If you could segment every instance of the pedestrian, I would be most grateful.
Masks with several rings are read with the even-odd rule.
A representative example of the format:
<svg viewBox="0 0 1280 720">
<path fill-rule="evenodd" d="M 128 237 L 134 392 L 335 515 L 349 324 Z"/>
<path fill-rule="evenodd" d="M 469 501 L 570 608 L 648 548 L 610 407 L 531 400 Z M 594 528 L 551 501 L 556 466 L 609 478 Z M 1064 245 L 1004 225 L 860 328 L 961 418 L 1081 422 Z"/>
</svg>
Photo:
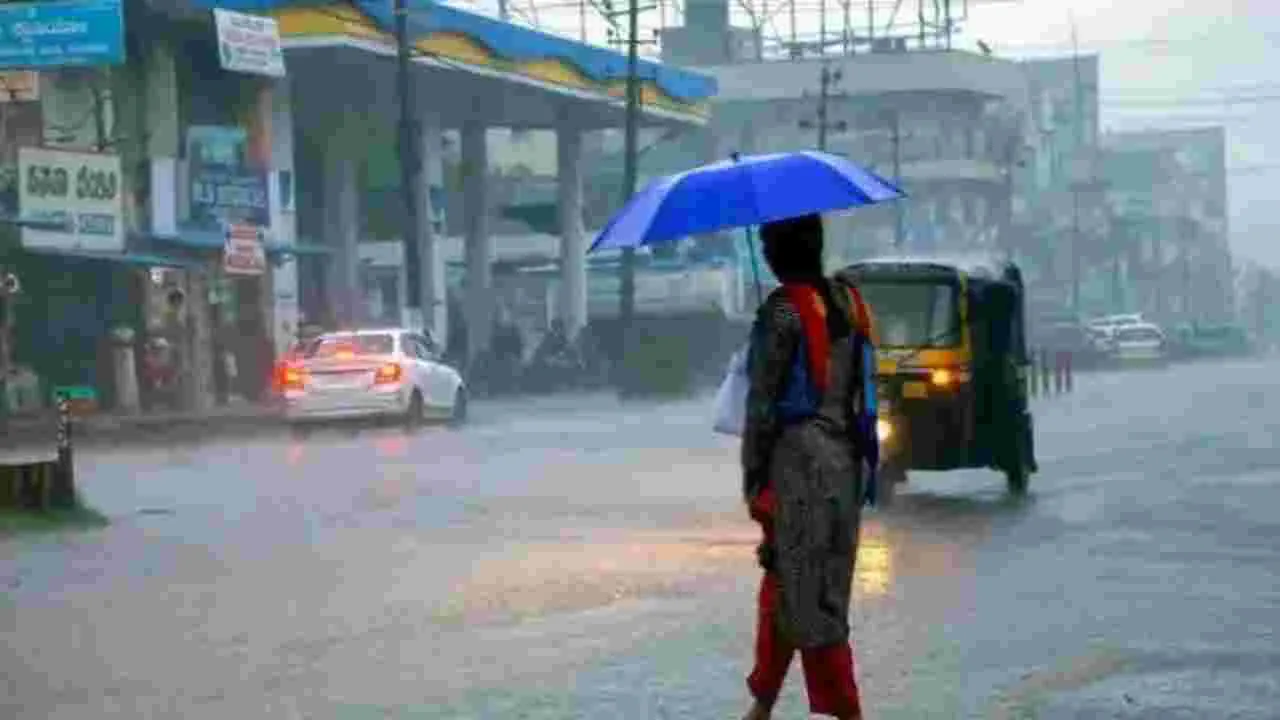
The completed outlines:
<svg viewBox="0 0 1280 720">
<path fill-rule="evenodd" d="M 764 537 L 758 553 L 764 573 L 759 593 L 754 667 L 746 682 L 755 702 L 745 720 L 768 720 L 795 651 L 800 650 L 811 712 L 847 720 L 862 718 L 849 635 L 848 614 L 864 486 L 863 460 L 875 463 L 873 399 L 868 399 L 871 320 L 856 290 L 840 286 L 823 276 L 823 232 L 821 216 L 809 215 L 765 224 L 761 231 L 766 261 L 781 284 L 760 306 L 752 332 L 748 363 L 750 386 L 742 445 L 745 500 Z"/>
</svg>

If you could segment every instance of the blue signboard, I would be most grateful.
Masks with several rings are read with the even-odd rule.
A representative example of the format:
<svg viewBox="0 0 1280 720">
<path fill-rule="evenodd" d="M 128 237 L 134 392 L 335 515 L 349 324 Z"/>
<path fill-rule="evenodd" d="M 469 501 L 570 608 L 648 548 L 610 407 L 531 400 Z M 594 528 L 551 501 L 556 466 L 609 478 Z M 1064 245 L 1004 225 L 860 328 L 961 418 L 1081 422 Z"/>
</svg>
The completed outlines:
<svg viewBox="0 0 1280 720">
<path fill-rule="evenodd" d="M 204 126 L 191 126 L 187 134 L 187 154 L 190 182 L 190 223 L 195 226 L 213 228 L 229 223 L 250 224 L 262 227 L 270 227 L 267 173 L 248 167 L 248 140 L 246 131 L 236 127 Z"/>
<path fill-rule="evenodd" d="M 121 0 L 71 0 L 67 1 L 0 4 L 0 68 L 40 68 L 107 65 L 122 63 L 124 59 L 123 20 Z"/>
</svg>

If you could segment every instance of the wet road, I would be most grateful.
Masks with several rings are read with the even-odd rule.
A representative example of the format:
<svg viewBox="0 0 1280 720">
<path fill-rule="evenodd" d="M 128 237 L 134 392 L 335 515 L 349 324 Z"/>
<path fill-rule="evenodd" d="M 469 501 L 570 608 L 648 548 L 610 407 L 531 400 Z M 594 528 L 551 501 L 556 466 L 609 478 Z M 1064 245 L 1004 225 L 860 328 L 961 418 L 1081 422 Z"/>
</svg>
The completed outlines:
<svg viewBox="0 0 1280 720">
<path fill-rule="evenodd" d="M 465 430 L 325 432 L 304 440 L 82 453 L 80 474 L 88 500 L 115 520 L 108 529 L 69 537 L 0 541 L 0 716 L 23 718 L 727 718 L 741 712 L 751 635 L 755 533 L 738 506 L 734 442 L 709 433 L 706 402 L 622 407 L 597 397 L 576 410 L 566 400 L 489 407 Z M 999 476 L 984 472 L 916 476 L 891 513 L 871 513 L 865 522 L 853 613 L 860 678 L 871 718 L 1280 718 L 1280 392 L 1274 365 L 1259 361 L 1081 378 L 1074 396 L 1041 400 L 1037 409 L 1041 470 L 1026 501 L 1007 501 Z M 797 664 L 777 717 L 805 718 Z"/>
</svg>

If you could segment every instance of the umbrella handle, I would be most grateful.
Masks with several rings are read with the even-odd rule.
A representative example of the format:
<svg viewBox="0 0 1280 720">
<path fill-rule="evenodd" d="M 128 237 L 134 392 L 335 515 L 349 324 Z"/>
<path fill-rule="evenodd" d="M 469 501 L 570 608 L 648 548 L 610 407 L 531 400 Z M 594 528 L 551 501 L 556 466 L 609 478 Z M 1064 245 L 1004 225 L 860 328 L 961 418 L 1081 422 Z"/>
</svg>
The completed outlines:
<svg viewBox="0 0 1280 720">
<path fill-rule="evenodd" d="M 747 238 L 748 253 L 750 260 L 754 285 L 758 304 L 762 304 L 763 300 L 762 283 L 761 285 L 758 263 L 755 250 L 755 244 L 753 236 L 752 227 L 748 225 L 746 228 Z M 731 158 L 735 163 L 740 161 L 740 153 L 735 151 L 729 154 Z"/>
<path fill-rule="evenodd" d="M 750 225 L 746 228 L 747 238 L 748 253 L 750 260 L 754 285 L 757 297 L 757 303 L 762 305 L 763 301 L 762 285 L 761 282 L 752 229 Z"/>
</svg>

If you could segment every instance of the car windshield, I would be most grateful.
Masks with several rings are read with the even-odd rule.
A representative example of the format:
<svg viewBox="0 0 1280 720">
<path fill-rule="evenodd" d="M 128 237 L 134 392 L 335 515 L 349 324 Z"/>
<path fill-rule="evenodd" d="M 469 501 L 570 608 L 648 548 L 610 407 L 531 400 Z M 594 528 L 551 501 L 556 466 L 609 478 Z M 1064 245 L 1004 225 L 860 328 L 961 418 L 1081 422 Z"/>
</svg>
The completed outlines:
<svg viewBox="0 0 1280 720">
<path fill-rule="evenodd" d="M 390 334 L 361 334 L 359 335 L 340 335 L 324 336 L 305 350 L 305 357 L 313 359 L 322 359 L 348 355 L 362 356 L 391 354 L 394 350 L 394 337 Z"/>
<path fill-rule="evenodd" d="M 956 286 L 952 283 L 936 281 L 913 281 L 865 280 L 858 283 L 858 288 L 871 311 L 881 344 L 888 347 L 949 347 L 959 344 L 959 321 Z"/>
</svg>

